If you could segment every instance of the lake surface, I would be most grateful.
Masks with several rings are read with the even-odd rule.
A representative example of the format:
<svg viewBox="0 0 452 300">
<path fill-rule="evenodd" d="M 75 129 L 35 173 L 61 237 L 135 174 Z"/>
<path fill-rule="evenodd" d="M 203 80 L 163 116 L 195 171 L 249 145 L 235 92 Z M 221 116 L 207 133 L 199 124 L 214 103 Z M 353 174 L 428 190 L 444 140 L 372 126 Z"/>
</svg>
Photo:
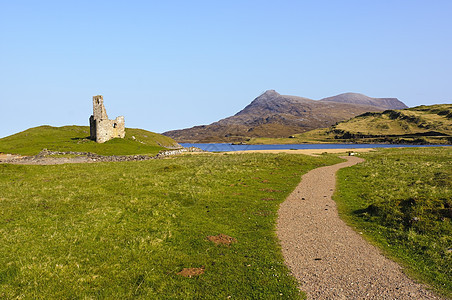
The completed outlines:
<svg viewBox="0 0 452 300">
<path fill-rule="evenodd" d="M 179 143 L 184 147 L 195 147 L 211 152 L 241 151 L 254 150 L 275 150 L 298 149 L 336 149 L 371 148 L 386 148 L 409 147 L 423 147 L 452 146 L 450 145 L 418 145 L 396 144 L 284 144 L 262 145 L 233 145 L 226 143 L 213 143 L 209 144 L 197 143 Z"/>
</svg>

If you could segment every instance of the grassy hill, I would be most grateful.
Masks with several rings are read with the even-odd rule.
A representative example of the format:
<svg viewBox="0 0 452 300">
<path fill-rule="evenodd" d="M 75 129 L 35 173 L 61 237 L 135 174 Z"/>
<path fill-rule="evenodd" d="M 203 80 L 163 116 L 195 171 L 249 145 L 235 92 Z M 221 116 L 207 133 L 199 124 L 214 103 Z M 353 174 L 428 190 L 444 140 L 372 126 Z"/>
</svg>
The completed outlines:
<svg viewBox="0 0 452 300">
<path fill-rule="evenodd" d="M 29 129 L 19 133 L 0 139 L 0 152 L 24 155 L 35 155 L 45 148 L 54 151 L 66 151 L 89 152 L 96 153 L 102 155 L 122 155 L 145 154 L 153 155 L 164 149 L 169 148 L 177 147 L 178 145 L 174 140 L 168 137 L 141 129 L 136 129 L 126 128 L 126 137 L 123 139 L 114 139 L 102 144 L 97 143 L 89 139 L 89 126 L 72 126 L 54 127 L 45 125 Z"/>
<path fill-rule="evenodd" d="M 421 106 L 400 110 L 387 110 L 383 112 L 370 112 L 362 114 L 347 121 L 340 122 L 328 128 L 317 129 L 304 133 L 295 135 L 291 138 L 277 139 L 251 139 L 249 143 L 265 144 L 270 143 L 325 143 L 333 142 L 336 143 L 344 142 L 363 143 L 391 143 L 436 144 L 452 144 L 452 104 L 439 104 L 441 105 Z"/>
</svg>

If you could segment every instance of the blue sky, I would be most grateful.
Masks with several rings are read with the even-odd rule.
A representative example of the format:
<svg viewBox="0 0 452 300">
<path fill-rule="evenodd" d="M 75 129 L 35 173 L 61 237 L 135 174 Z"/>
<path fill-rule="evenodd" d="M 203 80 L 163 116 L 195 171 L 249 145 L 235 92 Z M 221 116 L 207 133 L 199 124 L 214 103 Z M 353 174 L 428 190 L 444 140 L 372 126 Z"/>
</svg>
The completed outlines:
<svg viewBox="0 0 452 300">
<path fill-rule="evenodd" d="M 159 132 L 210 123 L 236 113 L 266 89 L 274 89 L 280 93 L 318 99 L 346 92 L 358 92 L 373 97 L 397 97 L 409 106 L 452 102 L 452 1 L 383 0 L 379 1 L 283 1 L 42 1 L 0 0 L 0 138 L 39 125 L 87 125 L 92 109 L 92 96 L 102 94 L 110 119 L 124 114 L 127 126 Z"/>
</svg>

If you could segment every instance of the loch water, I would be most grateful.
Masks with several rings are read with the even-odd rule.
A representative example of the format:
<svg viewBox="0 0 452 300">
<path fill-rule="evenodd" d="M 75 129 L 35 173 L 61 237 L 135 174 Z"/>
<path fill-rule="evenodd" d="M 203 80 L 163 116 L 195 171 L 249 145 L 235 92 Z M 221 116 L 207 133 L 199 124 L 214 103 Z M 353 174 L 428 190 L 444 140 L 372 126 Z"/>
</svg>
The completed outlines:
<svg viewBox="0 0 452 300">
<path fill-rule="evenodd" d="M 389 148 L 412 147 L 429 147 L 448 146 L 452 145 L 422 145 L 400 144 L 281 144 L 259 145 L 235 145 L 228 143 L 179 143 L 184 147 L 196 147 L 206 151 L 213 152 L 243 151 L 252 150 L 272 150 L 303 149 L 342 149 L 373 148 Z"/>
</svg>

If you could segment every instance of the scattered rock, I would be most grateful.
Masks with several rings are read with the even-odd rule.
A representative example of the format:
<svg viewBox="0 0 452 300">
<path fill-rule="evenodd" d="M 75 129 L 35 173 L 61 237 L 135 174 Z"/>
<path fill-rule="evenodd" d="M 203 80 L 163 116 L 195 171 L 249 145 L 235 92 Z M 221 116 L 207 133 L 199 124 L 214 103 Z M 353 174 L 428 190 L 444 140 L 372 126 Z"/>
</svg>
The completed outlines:
<svg viewBox="0 0 452 300">
<path fill-rule="evenodd" d="M 65 152 L 55 151 L 51 151 L 47 149 L 43 149 L 40 153 L 34 156 L 19 157 L 11 159 L 7 162 L 15 164 L 35 164 L 46 165 L 66 163 L 78 163 L 101 162 L 137 161 L 158 159 L 190 152 L 204 152 L 204 150 L 194 147 L 184 148 L 173 150 L 167 150 L 159 152 L 156 156 L 138 155 L 127 155 L 117 156 L 119 155 L 107 156 L 99 155 L 94 153 L 86 152 L 79 152 L 71 151 Z M 69 158 L 65 157 L 58 157 L 58 155 L 75 155 L 76 157 Z M 52 156 L 54 157 L 47 157 Z"/>
</svg>

